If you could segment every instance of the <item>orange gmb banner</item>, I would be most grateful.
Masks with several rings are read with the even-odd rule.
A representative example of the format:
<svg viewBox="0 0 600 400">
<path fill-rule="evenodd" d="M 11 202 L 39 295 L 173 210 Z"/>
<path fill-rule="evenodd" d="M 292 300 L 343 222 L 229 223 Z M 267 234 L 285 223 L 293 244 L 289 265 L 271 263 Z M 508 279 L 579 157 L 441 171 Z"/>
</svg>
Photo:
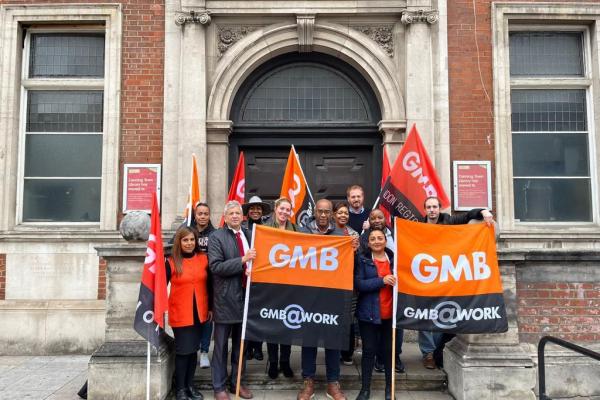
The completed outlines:
<svg viewBox="0 0 600 400">
<path fill-rule="evenodd" d="M 441 225 L 416 222 L 395 218 L 396 248 L 398 282 L 398 292 L 418 296 L 469 296 L 503 292 L 499 271 L 493 227 L 486 224 Z"/>
<path fill-rule="evenodd" d="M 259 225 L 255 225 L 255 230 L 253 246 L 256 250 L 257 254 L 252 266 L 251 282 L 268 283 L 353 290 L 353 258 L 352 239 L 347 236 L 331 236 L 297 233 Z"/>
</svg>

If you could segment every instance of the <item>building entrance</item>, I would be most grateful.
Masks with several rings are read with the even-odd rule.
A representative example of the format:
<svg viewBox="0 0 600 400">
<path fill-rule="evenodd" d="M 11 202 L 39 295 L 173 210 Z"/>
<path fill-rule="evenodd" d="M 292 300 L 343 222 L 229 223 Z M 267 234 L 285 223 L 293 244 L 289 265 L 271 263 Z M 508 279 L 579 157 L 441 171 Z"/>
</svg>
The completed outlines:
<svg viewBox="0 0 600 400">
<path fill-rule="evenodd" d="M 240 151 L 244 151 L 246 163 L 246 197 L 258 195 L 265 199 L 273 200 L 278 197 L 290 147 L 293 143 L 299 155 L 301 164 L 315 200 L 325 197 L 334 201 L 344 199 L 346 187 L 352 184 L 359 184 L 365 187 L 367 205 L 371 203 L 378 194 L 381 170 L 382 138 L 376 126 L 380 119 L 379 105 L 371 88 L 361 75 L 352 67 L 340 60 L 324 54 L 286 54 L 269 61 L 255 71 L 243 84 L 237 94 L 232 107 L 233 132 L 230 138 L 230 178 L 233 173 Z"/>
</svg>

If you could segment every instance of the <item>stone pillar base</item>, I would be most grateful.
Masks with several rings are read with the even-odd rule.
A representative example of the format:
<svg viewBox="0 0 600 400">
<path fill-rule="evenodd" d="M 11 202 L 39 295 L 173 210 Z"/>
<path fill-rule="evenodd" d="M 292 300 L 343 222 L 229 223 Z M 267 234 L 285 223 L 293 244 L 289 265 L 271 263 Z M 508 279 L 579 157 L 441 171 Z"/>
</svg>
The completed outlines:
<svg viewBox="0 0 600 400">
<path fill-rule="evenodd" d="M 497 345 L 468 343 L 459 336 L 447 345 L 444 352 L 444 367 L 448 376 L 448 387 L 451 394 L 458 400 L 502 400 L 535 400 L 534 388 L 536 383 L 536 371 L 533 362 L 526 352 L 517 344 L 501 344 Z"/>
<path fill-rule="evenodd" d="M 93 400 L 108 399 L 112 400 L 123 399 L 146 399 L 146 385 L 147 341 L 124 341 L 122 342 L 106 342 L 92 355 L 88 368 L 88 399 Z M 151 346 L 150 399 L 164 400 L 170 391 L 174 367 L 174 354 L 172 342 L 170 341 L 162 345 L 158 351 Z"/>
</svg>

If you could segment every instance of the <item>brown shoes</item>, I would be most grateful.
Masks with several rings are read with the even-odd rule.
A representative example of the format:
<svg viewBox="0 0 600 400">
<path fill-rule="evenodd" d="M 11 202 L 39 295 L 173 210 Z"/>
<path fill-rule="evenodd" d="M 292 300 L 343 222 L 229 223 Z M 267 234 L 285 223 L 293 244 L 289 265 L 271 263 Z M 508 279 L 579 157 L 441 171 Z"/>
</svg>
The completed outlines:
<svg viewBox="0 0 600 400">
<path fill-rule="evenodd" d="M 230 398 L 229 394 L 225 391 L 221 391 L 219 392 L 215 392 L 214 397 L 215 400 L 230 400 Z"/>
<path fill-rule="evenodd" d="M 436 369 L 436 366 L 435 361 L 433 357 L 433 353 L 427 353 L 425 357 L 423 359 L 423 366 L 428 369 Z"/>
<path fill-rule="evenodd" d="M 334 400 L 347 400 L 346 396 L 345 396 L 340 387 L 340 386 L 339 382 L 332 382 L 327 384 L 327 393 L 326 391 L 327 398 Z"/>
<path fill-rule="evenodd" d="M 303 389 L 299 392 L 297 396 L 297 400 L 309 400 L 313 399 L 314 395 L 314 380 L 310 378 L 308 378 L 304 380 L 304 385 Z"/>
<path fill-rule="evenodd" d="M 239 397 L 243 399 L 252 399 L 253 397 L 253 395 L 251 391 L 246 387 L 242 385 L 240 385 L 239 392 Z M 232 386 L 230 392 L 235 395 L 236 389 L 233 387 Z"/>
</svg>

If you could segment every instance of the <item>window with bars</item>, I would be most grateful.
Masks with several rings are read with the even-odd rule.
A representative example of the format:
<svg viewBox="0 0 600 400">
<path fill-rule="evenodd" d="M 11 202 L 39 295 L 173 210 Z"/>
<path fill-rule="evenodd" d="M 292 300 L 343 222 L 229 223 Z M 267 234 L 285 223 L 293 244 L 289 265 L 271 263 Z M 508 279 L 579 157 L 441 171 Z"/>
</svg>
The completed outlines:
<svg viewBox="0 0 600 400">
<path fill-rule="evenodd" d="M 526 222 L 592 222 L 592 187 L 590 165 L 590 151 L 587 95 L 590 85 L 580 78 L 585 76 L 584 59 L 584 38 L 582 32 L 536 32 L 511 32 L 509 38 L 511 89 L 513 177 L 515 220 Z M 573 78 L 568 86 L 564 84 L 564 78 Z"/>
<path fill-rule="evenodd" d="M 42 33 L 28 32 L 25 40 L 29 61 L 25 66 L 24 90 L 26 98 L 24 117 L 25 138 L 22 195 L 22 222 L 60 222 L 65 223 L 100 222 L 102 159 L 102 143 L 104 128 L 104 33 Z"/>
</svg>

